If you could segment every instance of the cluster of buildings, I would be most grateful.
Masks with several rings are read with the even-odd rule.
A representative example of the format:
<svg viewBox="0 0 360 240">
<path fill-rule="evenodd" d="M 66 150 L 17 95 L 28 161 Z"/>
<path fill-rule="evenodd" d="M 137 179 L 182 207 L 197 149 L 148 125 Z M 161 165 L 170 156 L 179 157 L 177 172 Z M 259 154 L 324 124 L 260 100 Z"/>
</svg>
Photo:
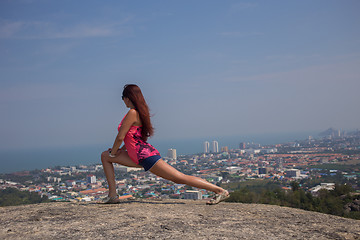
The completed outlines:
<svg viewBox="0 0 360 240">
<path fill-rule="evenodd" d="M 187 174 L 200 177 L 215 184 L 224 184 L 236 181 L 246 181 L 250 179 L 267 179 L 282 180 L 284 187 L 288 187 L 291 181 L 309 178 L 321 178 L 323 173 L 307 168 L 307 166 L 324 164 L 341 163 L 351 161 L 360 163 L 360 154 L 348 155 L 337 151 L 336 147 L 356 149 L 360 147 L 360 141 L 346 140 L 338 141 L 339 139 L 333 140 L 333 144 L 329 143 L 329 139 L 321 140 L 308 139 L 302 142 L 289 143 L 265 146 L 258 144 L 240 143 L 239 149 L 230 149 L 224 145 L 220 150 L 218 141 L 204 142 L 204 153 L 177 156 L 176 149 L 169 149 L 167 155 L 164 159 L 171 165 Z M 51 199 L 62 201 L 96 201 L 107 195 L 107 183 L 103 173 L 102 165 L 62 167 L 57 169 L 44 169 L 34 177 L 34 181 L 18 182 L 0 179 L 0 188 L 13 187 L 23 190 L 34 191 Z M 173 183 L 137 168 L 129 168 L 115 164 L 117 190 L 123 198 L 139 197 L 144 198 L 168 198 L 201 199 L 208 198 L 211 193 L 204 190 L 194 189 L 187 186 Z M 334 183 L 325 182 L 308 190 L 315 195 L 321 189 L 333 189 Z M 356 169 L 351 173 L 341 172 L 344 176 L 357 181 L 360 174 L 360 169 Z M 31 175 L 31 172 L 14 173 L 14 174 Z M 338 174 L 338 172 L 330 172 L 329 174 Z"/>
<path fill-rule="evenodd" d="M 214 141 L 211 142 L 211 149 L 210 146 L 210 142 L 206 141 L 205 141 L 203 145 L 204 147 L 204 151 L 205 155 L 207 153 L 218 153 L 219 151 L 219 146 L 218 142 L 214 140 Z"/>
<path fill-rule="evenodd" d="M 24 191 L 36 192 L 42 196 L 47 196 L 49 199 L 57 201 L 72 201 L 76 202 L 89 201 L 98 201 L 107 196 L 107 183 L 103 173 L 102 165 L 81 166 L 63 167 L 59 169 L 52 169 L 50 168 L 44 169 L 34 177 L 35 181 L 17 182 L 4 179 L 0 179 L 0 189 L 4 189 L 9 187 L 18 189 Z M 132 198 L 135 196 L 145 198 L 171 198 L 200 199 L 208 197 L 208 193 L 203 190 L 190 190 L 187 186 L 179 184 L 175 184 L 147 172 L 139 168 L 132 168 L 114 164 L 116 176 L 116 182 L 117 190 L 122 199 Z M 13 175 L 24 177 L 31 176 L 32 172 L 27 171 L 23 172 L 13 173 Z M 176 160 L 176 156 L 172 155 L 173 159 L 168 158 L 171 161 Z"/>
</svg>

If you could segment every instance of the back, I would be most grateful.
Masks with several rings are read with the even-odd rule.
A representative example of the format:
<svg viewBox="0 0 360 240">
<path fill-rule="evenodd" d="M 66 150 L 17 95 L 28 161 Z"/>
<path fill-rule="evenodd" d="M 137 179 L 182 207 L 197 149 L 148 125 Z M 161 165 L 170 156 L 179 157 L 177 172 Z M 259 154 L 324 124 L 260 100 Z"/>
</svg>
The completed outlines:
<svg viewBox="0 0 360 240">
<path fill-rule="evenodd" d="M 131 126 L 129 130 L 125 136 L 124 141 L 125 146 L 128 152 L 129 157 L 137 164 L 143 160 L 144 159 L 155 155 L 159 155 L 160 157 L 160 153 L 151 145 L 142 139 L 142 135 L 141 133 L 142 127 L 140 126 L 133 126 L 135 125 Z M 118 127 L 119 131 L 122 123 L 122 122 L 122 120 Z"/>
</svg>

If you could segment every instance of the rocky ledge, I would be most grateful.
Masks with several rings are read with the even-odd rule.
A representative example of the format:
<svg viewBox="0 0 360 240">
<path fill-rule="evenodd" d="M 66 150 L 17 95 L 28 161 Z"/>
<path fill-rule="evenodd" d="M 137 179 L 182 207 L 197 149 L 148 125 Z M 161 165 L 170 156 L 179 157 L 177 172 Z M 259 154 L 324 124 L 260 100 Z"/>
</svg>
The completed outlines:
<svg viewBox="0 0 360 240">
<path fill-rule="evenodd" d="M 360 239 L 360 221 L 329 215 L 290 208 L 269 205 L 230 203 L 223 203 L 213 206 L 205 205 L 204 201 L 180 200 L 171 200 L 155 201 L 145 200 L 143 201 L 129 201 L 112 205 L 85 203 L 49 203 L 30 205 L 7 207 L 0 208 L 0 239 L 318 239 Z"/>
</svg>

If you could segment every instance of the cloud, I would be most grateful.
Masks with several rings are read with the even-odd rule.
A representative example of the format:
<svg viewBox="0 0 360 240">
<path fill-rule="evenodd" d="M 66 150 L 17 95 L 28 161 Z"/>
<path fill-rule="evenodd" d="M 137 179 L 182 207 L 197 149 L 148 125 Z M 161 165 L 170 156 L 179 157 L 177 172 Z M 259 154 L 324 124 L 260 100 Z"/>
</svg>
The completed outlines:
<svg viewBox="0 0 360 240">
<path fill-rule="evenodd" d="M 46 83 L 42 84 L 25 84 L 14 86 L 6 87 L 2 87 L 0 91 L 0 103 L 7 103 L 5 104 L 16 102 L 25 102 L 35 100 L 46 100 L 59 98 L 72 97 L 76 96 L 76 90 L 73 85 L 69 84 L 53 84 Z"/>
<path fill-rule="evenodd" d="M 346 61 L 328 64 L 312 66 L 296 69 L 289 71 L 262 74 L 245 76 L 237 76 L 229 77 L 224 81 L 231 82 L 260 82 L 264 83 L 269 82 L 296 83 L 302 84 L 307 83 L 335 83 L 348 82 L 356 85 L 360 88 L 360 80 L 359 82 L 360 71 L 358 67 L 360 64 L 359 60 L 354 60 L 350 61 Z"/>
<path fill-rule="evenodd" d="M 16 21 L 0 20 L 0 39 L 63 39 L 84 38 L 103 37 L 107 37 L 124 34 L 126 32 L 126 28 L 124 26 L 125 23 L 131 20 L 131 17 L 126 17 L 122 21 L 116 22 L 104 23 L 98 24 L 80 23 L 72 25 L 64 26 L 52 22 L 30 21 Z"/>
<path fill-rule="evenodd" d="M 74 27 L 65 29 L 61 31 L 50 33 L 45 37 L 48 38 L 53 38 L 57 39 L 62 38 L 78 38 L 99 37 L 106 37 L 110 36 L 115 35 L 115 30 L 108 26 L 95 26 L 79 25 Z"/>
<path fill-rule="evenodd" d="M 33 34 L 38 34 L 45 29 L 49 29 L 50 28 L 50 24 L 46 22 L 36 21 L 27 21 L 29 22 L 21 21 L 11 21 L 4 20 L 0 21 L 0 38 L 4 39 L 23 38 L 33 38 Z"/>
<path fill-rule="evenodd" d="M 1 22 L 0 23 L 0 38 L 10 38 L 16 34 L 22 28 L 24 24 L 23 22 L 13 22 L 3 21 Z"/>
<path fill-rule="evenodd" d="M 231 6 L 231 10 L 234 11 L 245 10 L 243 9 L 253 8 L 258 6 L 258 3 L 250 2 L 240 2 L 242 3 L 237 3 Z"/>
<path fill-rule="evenodd" d="M 310 59 L 322 58 L 320 54 L 314 54 L 301 56 L 294 54 L 287 54 L 283 55 L 285 54 L 281 55 L 271 55 L 264 57 L 268 60 L 273 61 L 282 61 L 297 60 L 306 61 Z"/>
<path fill-rule="evenodd" d="M 227 37 L 244 37 L 259 36 L 264 35 L 264 33 L 258 32 L 247 32 L 249 33 L 241 32 L 234 31 L 231 31 L 227 32 L 222 32 L 217 35 L 219 35 Z"/>
</svg>

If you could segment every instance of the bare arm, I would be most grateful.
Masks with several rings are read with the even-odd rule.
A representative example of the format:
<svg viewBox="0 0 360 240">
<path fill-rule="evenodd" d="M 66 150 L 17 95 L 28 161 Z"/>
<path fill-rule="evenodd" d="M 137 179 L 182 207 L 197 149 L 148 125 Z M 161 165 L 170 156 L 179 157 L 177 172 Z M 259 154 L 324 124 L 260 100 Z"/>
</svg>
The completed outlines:
<svg viewBox="0 0 360 240">
<path fill-rule="evenodd" d="M 119 131 L 115 139 L 113 146 L 111 150 L 112 155 L 116 155 L 116 154 L 124 139 L 127 133 L 131 127 L 136 121 L 136 114 L 137 114 L 136 110 L 132 109 L 131 108 L 125 117 L 122 123 Z M 125 149 L 125 146 L 124 146 L 120 149 Z"/>
</svg>

